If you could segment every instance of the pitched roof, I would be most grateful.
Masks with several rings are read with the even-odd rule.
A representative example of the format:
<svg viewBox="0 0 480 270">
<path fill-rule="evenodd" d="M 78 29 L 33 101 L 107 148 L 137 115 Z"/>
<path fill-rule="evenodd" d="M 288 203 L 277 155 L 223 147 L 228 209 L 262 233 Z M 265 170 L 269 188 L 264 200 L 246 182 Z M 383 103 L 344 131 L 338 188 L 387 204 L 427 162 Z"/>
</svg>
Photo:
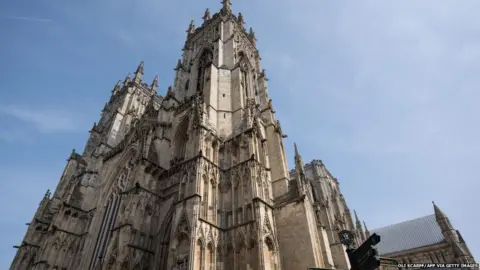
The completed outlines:
<svg viewBox="0 0 480 270">
<path fill-rule="evenodd" d="M 378 251 L 381 255 L 394 253 L 422 247 L 439 243 L 445 240 L 434 215 L 429 215 L 427 216 L 387 226 L 382 228 L 371 230 L 371 232 L 380 235 L 381 241 L 377 246 Z"/>
</svg>

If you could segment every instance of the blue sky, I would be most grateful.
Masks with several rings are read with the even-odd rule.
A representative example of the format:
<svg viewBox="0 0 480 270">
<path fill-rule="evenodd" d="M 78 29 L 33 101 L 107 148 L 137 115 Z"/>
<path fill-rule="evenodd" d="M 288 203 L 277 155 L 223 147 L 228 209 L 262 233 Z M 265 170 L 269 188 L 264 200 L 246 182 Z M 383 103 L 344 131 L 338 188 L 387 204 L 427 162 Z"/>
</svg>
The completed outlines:
<svg viewBox="0 0 480 270">
<path fill-rule="evenodd" d="M 479 163 L 480 76 L 479 1 L 323 1 L 233 0 L 233 10 L 242 12 L 248 26 L 253 26 L 258 39 L 258 45 L 269 80 L 269 90 L 282 127 L 289 136 L 286 140 L 290 165 L 293 160 L 292 145 L 296 142 L 305 161 L 321 158 L 338 179 L 348 203 L 371 229 L 433 213 L 432 199 L 449 215 L 454 226 L 461 231 L 475 257 L 480 257 L 479 237 L 475 230 L 480 222 L 478 211 L 480 186 L 475 165 Z M 46 0 L 42 1 L 9 0 L 0 2 L 0 82 L 0 166 L 2 195 L 0 199 L 0 269 L 7 269 L 16 251 L 11 246 L 20 244 L 26 228 L 47 188 L 54 189 L 73 147 L 82 151 L 93 122 L 98 121 L 101 110 L 117 80 L 134 70 L 141 60 L 145 60 L 145 78 L 149 81 L 159 73 L 161 94 L 173 80 L 173 69 L 180 54 L 190 19 L 200 22 L 206 7 L 215 12 L 220 8 L 220 0 L 140 1 L 107 0 L 93 1 Z"/>
</svg>

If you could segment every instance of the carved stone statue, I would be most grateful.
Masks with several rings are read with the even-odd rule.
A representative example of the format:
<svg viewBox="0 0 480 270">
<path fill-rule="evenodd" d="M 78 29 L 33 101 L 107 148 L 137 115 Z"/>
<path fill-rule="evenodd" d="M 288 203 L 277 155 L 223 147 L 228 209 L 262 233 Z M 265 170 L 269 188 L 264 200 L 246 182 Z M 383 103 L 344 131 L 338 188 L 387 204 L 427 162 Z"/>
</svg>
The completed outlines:
<svg viewBox="0 0 480 270">
<path fill-rule="evenodd" d="M 319 210 L 317 210 L 316 213 L 317 222 L 320 223 L 321 223 L 321 211 Z"/>
</svg>

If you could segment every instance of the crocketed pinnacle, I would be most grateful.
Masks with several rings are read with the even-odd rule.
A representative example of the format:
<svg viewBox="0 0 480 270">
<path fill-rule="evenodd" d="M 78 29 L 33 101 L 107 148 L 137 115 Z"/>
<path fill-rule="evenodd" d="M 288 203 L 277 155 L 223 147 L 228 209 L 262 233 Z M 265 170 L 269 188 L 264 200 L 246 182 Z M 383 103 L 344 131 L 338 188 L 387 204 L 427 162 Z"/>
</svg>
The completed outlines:
<svg viewBox="0 0 480 270">
<path fill-rule="evenodd" d="M 243 26 L 245 22 L 244 19 L 244 18 L 241 12 L 239 13 L 237 19 L 238 17 L 238 22 Z"/>
<path fill-rule="evenodd" d="M 249 31 L 249 35 L 248 35 L 250 39 L 254 46 L 256 46 L 256 42 L 257 40 L 255 34 L 255 33 L 252 27 L 250 27 Z"/>
<path fill-rule="evenodd" d="M 137 68 L 137 69 L 134 75 L 134 82 L 136 83 L 140 83 L 142 81 L 142 77 L 144 73 L 144 61 L 141 61 Z"/>
<path fill-rule="evenodd" d="M 192 20 L 191 21 L 188 28 L 186 32 L 190 35 L 194 33 L 195 31 L 195 22 L 196 21 Z"/>
<path fill-rule="evenodd" d="M 205 22 L 211 19 L 211 15 L 209 10 L 208 7 L 205 11 L 203 18 L 204 22 Z"/>
<path fill-rule="evenodd" d="M 144 69 L 144 61 L 141 61 L 138 67 L 137 68 L 136 72 L 134 73 L 137 74 L 139 73 L 143 75 Z"/>
<path fill-rule="evenodd" d="M 115 94 L 120 91 L 121 85 L 121 80 L 118 80 L 112 91 L 113 94 Z"/>
<path fill-rule="evenodd" d="M 151 87 L 152 89 L 156 90 L 158 86 L 158 75 L 156 74 L 152 82 Z"/>
<path fill-rule="evenodd" d="M 301 155 L 299 153 L 298 148 L 296 143 L 294 143 L 294 147 L 295 159 L 296 163 L 299 163 L 299 165 L 303 166 L 303 161 Z"/>
<path fill-rule="evenodd" d="M 232 11 L 231 5 L 232 5 L 230 0 L 222 0 L 222 6 L 223 4 L 222 11 L 224 12 L 231 13 Z"/>
<path fill-rule="evenodd" d="M 370 233 L 365 222 L 366 221 L 363 221 L 363 225 L 365 230 L 366 237 L 370 237 Z"/>
<path fill-rule="evenodd" d="M 357 230 L 361 232 L 363 232 L 362 223 L 361 225 L 360 219 L 359 219 L 356 211 L 354 210 L 355 219 L 356 219 L 355 225 Z"/>
</svg>

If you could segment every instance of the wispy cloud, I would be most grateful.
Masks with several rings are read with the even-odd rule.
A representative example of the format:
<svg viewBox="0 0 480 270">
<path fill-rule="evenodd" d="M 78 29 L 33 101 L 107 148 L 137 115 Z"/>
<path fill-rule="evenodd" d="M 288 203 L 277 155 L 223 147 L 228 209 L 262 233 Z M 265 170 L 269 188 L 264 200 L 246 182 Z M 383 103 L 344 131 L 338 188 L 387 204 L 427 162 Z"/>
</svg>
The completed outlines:
<svg viewBox="0 0 480 270">
<path fill-rule="evenodd" d="M 33 17 L 15 16 L 4 16 L 5 19 L 16 20 L 28 21 L 35 22 L 52 22 L 52 20 L 51 19 L 39 18 Z"/>
<path fill-rule="evenodd" d="M 26 142 L 30 142 L 32 141 L 32 137 L 30 136 L 24 131 L 17 129 L 3 129 L 5 130 L 0 130 L 0 141 L 4 141 L 8 143 Z"/>
<path fill-rule="evenodd" d="M 39 132 L 49 134 L 53 133 L 70 132 L 78 130 L 77 118 L 67 112 L 59 110 L 53 110 L 49 109 L 43 110 L 37 109 L 37 110 L 26 107 L 11 105 L 8 106 L 0 106 L 0 113 L 7 115 L 23 122 L 27 124 L 31 125 L 39 131 Z"/>
</svg>

